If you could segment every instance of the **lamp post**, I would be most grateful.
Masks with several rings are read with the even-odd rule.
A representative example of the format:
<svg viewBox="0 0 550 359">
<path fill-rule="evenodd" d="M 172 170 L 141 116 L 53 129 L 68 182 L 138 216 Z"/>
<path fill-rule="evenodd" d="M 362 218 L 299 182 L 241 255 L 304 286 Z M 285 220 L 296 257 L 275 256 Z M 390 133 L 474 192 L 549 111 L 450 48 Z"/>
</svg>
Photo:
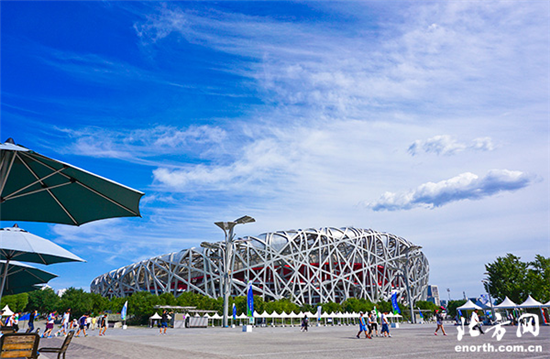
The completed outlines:
<svg viewBox="0 0 550 359">
<path fill-rule="evenodd" d="M 223 269 L 224 269 L 223 276 L 223 297 L 224 301 L 223 320 L 223 327 L 228 327 L 228 311 L 230 291 L 230 284 L 231 278 L 230 271 L 233 253 L 234 239 L 234 227 L 238 224 L 243 224 L 255 222 L 255 219 L 249 216 L 244 216 L 230 222 L 215 222 L 215 225 L 222 229 L 225 235 L 224 248 L 223 252 L 224 256 Z M 207 248 L 212 248 L 212 243 L 203 242 L 200 246 Z"/>
<path fill-rule="evenodd" d="M 491 307 L 491 311 L 493 320 L 495 320 L 495 313 L 494 309 L 493 302 L 489 289 L 489 281 L 486 279 L 484 279 L 480 282 L 482 282 L 486 291 L 489 296 L 489 299 Z"/>
<path fill-rule="evenodd" d="M 397 259 L 398 262 L 403 263 L 404 268 L 397 268 L 395 269 L 403 271 L 403 275 L 405 282 L 409 303 L 411 318 L 411 323 L 416 323 L 414 315 L 414 306 L 409 280 L 409 274 L 408 270 L 410 257 L 409 258 L 409 254 L 414 251 L 421 249 L 423 247 L 415 245 L 413 245 L 405 249 L 404 254 L 405 252 L 405 257 L 404 261 L 403 258 Z"/>
</svg>

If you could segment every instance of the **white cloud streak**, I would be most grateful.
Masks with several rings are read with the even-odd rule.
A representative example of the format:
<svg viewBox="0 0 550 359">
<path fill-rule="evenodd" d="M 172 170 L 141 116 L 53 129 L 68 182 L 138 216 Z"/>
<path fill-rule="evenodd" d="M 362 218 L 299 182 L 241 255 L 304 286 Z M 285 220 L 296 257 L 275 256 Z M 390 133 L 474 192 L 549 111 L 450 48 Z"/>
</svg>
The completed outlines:
<svg viewBox="0 0 550 359">
<path fill-rule="evenodd" d="M 490 151 L 494 150 L 494 145 L 490 137 L 477 138 L 471 141 L 471 143 L 466 143 L 460 142 L 451 136 L 447 135 L 439 135 L 425 140 L 417 140 L 409 146 L 408 153 L 414 156 L 420 151 L 428 153 L 434 153 L 438 155 L 453 155 L 466 150 L 485 151 Z"/>
<path fill-rule="evenodd" d="M 384 211 L 409 210 L 415 208 L 436 208 L 454 202 L 464 200 L 477 200 L 494 195 L 501 192 L 514 191 L 526 187 L 534 181 L 534 177 L 518 171 L 500 170 L 492 170 L 484 177 L 480 177 L 472 173 L 463 173 L 453 178 L 435 183 L 431 182 L 426 183 L 419 186 L 415 189 L 407 192 L 399 193 L 385 192 L 377 201 L 365 204 L 367 207 L 375 211 Z"/>
</svg>

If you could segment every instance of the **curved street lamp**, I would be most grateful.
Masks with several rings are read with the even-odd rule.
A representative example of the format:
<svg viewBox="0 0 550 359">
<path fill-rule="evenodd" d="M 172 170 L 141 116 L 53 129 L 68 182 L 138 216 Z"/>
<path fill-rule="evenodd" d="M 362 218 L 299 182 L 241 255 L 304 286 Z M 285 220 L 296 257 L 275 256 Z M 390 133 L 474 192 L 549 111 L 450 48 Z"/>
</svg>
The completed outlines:
<svg viewBox="0 0 550 359">
<path fill-rule="evenodd" d="M 239 224 L 254 223 L 255 219 L 249 216 L 244 216 L 230 222 L 215 222 L 215 225 L 222 229 L 225 235 L 224 248 L 221 246 L 217 246 L 211 243 L 205 242 L 201 243 L 201 247 L 208 248 L 218 247 L 224 252 L 223 273 L 223 297 L 224 301 L 223 320 L 223 327 L 228 327 L 228 310 L 230 291 L 230 284 L 231 280 L 230 271 L 233 256 L 234 238 L 234 227 Z"/>
</svg>

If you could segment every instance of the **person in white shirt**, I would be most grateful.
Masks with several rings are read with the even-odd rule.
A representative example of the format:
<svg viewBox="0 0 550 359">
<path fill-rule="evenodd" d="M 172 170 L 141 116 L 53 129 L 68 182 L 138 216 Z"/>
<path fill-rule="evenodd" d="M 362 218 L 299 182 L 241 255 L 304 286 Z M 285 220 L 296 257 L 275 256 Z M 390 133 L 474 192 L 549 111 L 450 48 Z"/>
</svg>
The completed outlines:
<svg viewBox="0 0 550 359">
<path fill-rule="evenodd" d="M 70 316 L 71 310 L 70 308 L 64 313 L 63 317 L 61 325 L 62 323 L 62 325 L 61 329 L 54 335 L 56 336 L 65 335 L 65 337 L 68 333 L 69 326 L 70 320 Z"/>
<path fill-rule="evenodd" d="M 472 312 L 471 319 L 471 323 L 472 329 L 477 329 L 481 334 L 485 334 L 484 333 L 482 329 L 480 320 L 477 313 L 477 310 L 474 309 Z"/>
</svg>

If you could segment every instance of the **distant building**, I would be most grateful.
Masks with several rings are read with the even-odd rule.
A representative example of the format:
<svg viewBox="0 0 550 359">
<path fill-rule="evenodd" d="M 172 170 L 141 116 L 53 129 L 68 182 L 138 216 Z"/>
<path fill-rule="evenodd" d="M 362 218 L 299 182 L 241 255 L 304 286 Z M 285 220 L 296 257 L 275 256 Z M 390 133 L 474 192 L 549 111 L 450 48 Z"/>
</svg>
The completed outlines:
<svg viewBox="0 0 550 359">
<path fill-rule="evenodd" d="M 436 285 L 428 285 L 427 288 L 427 301 L 429 301 L 433 303 L 437 306 L 440 306 L 441 304 L 439 294 L 438 286 Z"/>
<path fill-rule="evenodd" d="M 281 231 L 243 238 L 235 250 L 231 274 L 231 295 L 246 296 L 247 282 L 252 284 L 255 295 L 262 296 L 266 301 L 287 298 L 300 305 L 342 301 L 351 298 L 363 298 L 375 302 L 389 299 L 393 290 L 397 291 L 398 301 L 408 302 L 406 284 L 402 274 L 406 272 L 410 274 L 411 293 L 414 300 L 425 300 L 429 271 L 428 261 L 424 254 L 416 248 L 410 257 L 407 252 L 415 245 L 401 237 L 368 229 L 352 228 L 323 228 L 315 229 Z M 224 243 L 219 242 L 205 248 L 192 248 L 156 257 L 126 266 L 95 278 L 91 284 L 91 292 L 108 297 L 124 297 L 140 291 L 148 291 L 155 294 L 172 293 L 176 296 L 186 291 L 198 293 L 215 298 L 222 296 Z M 396 268 L 405 265 L 409 268 Z"/>
</svg>

